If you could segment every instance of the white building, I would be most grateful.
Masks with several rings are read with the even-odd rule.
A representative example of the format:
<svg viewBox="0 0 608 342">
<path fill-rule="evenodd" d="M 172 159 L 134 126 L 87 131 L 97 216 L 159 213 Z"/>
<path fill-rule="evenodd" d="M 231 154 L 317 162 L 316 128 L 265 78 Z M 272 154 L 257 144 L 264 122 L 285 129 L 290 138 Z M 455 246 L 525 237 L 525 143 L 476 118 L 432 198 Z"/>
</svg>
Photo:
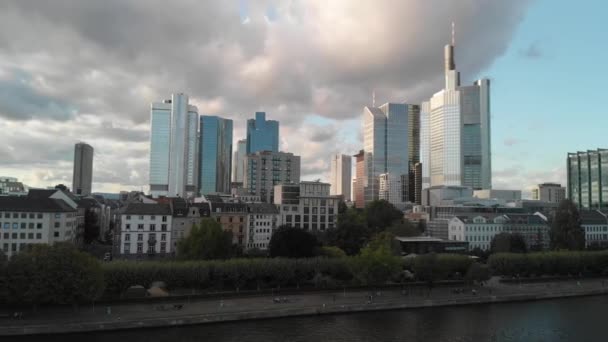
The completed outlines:
<svg viewBox="0 0 608 342">
<path fill-rule="evenodd" d="M 17 178 L 13 177 L 8 177 L 2 176 L 4 177 L 0 177 L 0 196 L 22 196 L 27 195 L 26 188 L 23 183 L 19 182 Z"/>
<path fill-rule="evenodd" d="M 246 152 L 247 144 L 247 139 L 242 139 L 237 142 L 237 146 L 234 155 L 232 165 L 233 168 L 232 173 L 232 181 L 235 182 L 240 182 L 240 183 L 244 182 L 245 158 L 247 154 Z"/>
<path fill-rule="evenodd" d="M 352 168 L 352 160 L 351 156 L 342 154 L 334 154 L 331 158 L 331 173 L 330 177 L 331 189 L 330 195 L 343 195 L 345 200 L 351 201 L 351 190 Z"/>
<path fill-rule="evenodd" d="M 150 257 L 157 256 L 161 257 L 173 253 L 171 238 L 172 218 L 172 213 L 169 205 L 160 204 L 130 203 L 121 215 L 120 244 L 120 253 L 123 258 L 142 258 L 146 256 Z"/>
<path fill-rule="evenodd" d="M 581 225 L 585 232 L 585 246 L 587 247 L 594 246 L 602 248 L 608 247 L 608 218 L 605 212 L 597 210 L 581 210 L 580 213 L 581 221 Z"/>
<path fill-rule="evenodd" d="M 58 242 L 74 242 L 77 237 L 78 223 L 77 210 L 61 199 L 49 198 L 32 198 L 21 196 L 1 196 L 0 201 L 0 245 L 6 255 L 11 256 L 23 250 L 30 244 L 52 244 Z"/>
<path fill-rule="evenodd" d="M 271 203 L 253 203 L 247 205 L 248 216 L 248 229 L 246 249 L 257 248 L 262 250 L 266 250 L 273 234 L 276 229 L 281 226 L 281 216 L 276 206 Z"/>
<path fill-rule="evenodd" d="M 320 231 L 324 231 L 335 227 L 337 223 L 338 209 L 342 197 L 329 195 L 330 191 L 330 184 L 318 182 L 308 182 L 304 181 L 297 184 L 283 184 L 274 186 L 274 203 L 279 207 L 281 224 L 293 227 L 302 228 L 306 230 L 315 232 Z"/>
<path fill-rule="evenodd" d="M 459 72 L 455 69 L 454 56 L 454 45 L 445 45 L 445 88 L 433 95 L 429 101 L 421 103 L 421 141 L 422 189 L 434 186 L 468 186 L 474 189 L 491 189 L 491 152 L 489 79 L 482 79 L 469 86 L 461 86 Z"/>
<path fill-rule="evenodd" d="M 152 103 L 151 108 L 150 161 L 149 173 L 150 191 L 153 197 L 164 196 L 172 196 L 188 197 L 196 195 L 198 190 L 198 170 L 197 155 L 198 149 L 197 138 L 199 121 L 197 107 L 188 104 L 188 96 L 182 93 L 172 94 L 172 98 L 161 103 Z"/>
<path fill-rule="evenodd" d="M 551 203 L 559 203 L 566 198 L 566 189 L 559 184 L 555 183 L 543 183 L 535 187 L 532 191 L 532 199 Z"/>
</svg>

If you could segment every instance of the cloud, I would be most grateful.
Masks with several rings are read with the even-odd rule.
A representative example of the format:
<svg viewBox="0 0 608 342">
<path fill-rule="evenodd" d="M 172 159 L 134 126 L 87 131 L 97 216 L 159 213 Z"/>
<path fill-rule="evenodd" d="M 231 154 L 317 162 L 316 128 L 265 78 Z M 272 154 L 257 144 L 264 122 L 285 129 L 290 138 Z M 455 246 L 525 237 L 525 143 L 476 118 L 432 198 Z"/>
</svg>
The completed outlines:
<svg viewBox="0 0 608 342">
<path fill-rule="evenodd" d="M 42 159 L 54 176 L 31 178 L 40 183 L 71 170 L 62 162 L 72 158 L 66 153 L 76 140 L 94 142 L 96 151 L 102 151 L 116 173 L 100 172 L 103 190 L 123 186 L 140 187 L 147 176 L 147 133 L 149 122 L 149 104 L 181 91 L 188 93 L 203 114 L 215 114 L 235 119 L 235 140 L 243 137 L 245 120 L 258 110 L 266 110 L 268 118 L 280 121 L 282 146 L 303 157 L 303 173 L 326 175 L 330 152 L 356 152 L 361 144 L 355 144 L 359 130 L 342 124 L 346 120 L 359 120 L 363 106 L 370 104 L 372 91 L 376 92 L 377 101 L 418 102 L 440 89 L 442 82 L 443 45 L 450 40 L 450 22 L 456 21 L 456 63 L 467 83 L 507 50 L 514 31 L 528 7 L 528 0 L 502 1 L 363 1 L 337 0 L 249 1 L 244 14 L 238 1 L 218 1 L 172 0 L 170 12 L 163 1 L 114 0 L 85 2 L 74 0 L 58 0 L 50 2 L 11 0 L 0 3 L 0 114 L 12 124 L 27 121 L 34 142 L 27 143 L 15 134 L 2 137 L 2 143 L 13 147 L 16 151 L 0 150 L 0 155 L 10 155 L 5 164 L 19 165 L 30 171 Z M 312 114 L 330 119 L 328 126 L 320 127 L 303 122 Z M 37 152 L 55 145 L 59 146 L 47 156 Z M 13 70 L 28 76 L 25 83 L 20 83 Z M 135 158 L 139 162 L 122 162 L 119 158 Z M 15 171 L 0 166 L 0 173 Z M 33 172 L 21 171 L 16 176 Z"/>
<path fill-rule="evenodd" d="M 536 59 L 540 58 L 544 56 L 544 54 L 541 48 L 540 43 L 539 41 L 533 41 L 526 49 L 520 50 L 520 55 L 521 55 L 526 58 L 532 59 Z"/>
<path fill-rule="evenodd" d="M 512 138 L 507 138 L 503 141 L 504 145 L 509 147 L 517 145 L 518 144 L 520 144 L 525 141 L 524 140 L 516 138 L 510 137 Z"/>
</svg>

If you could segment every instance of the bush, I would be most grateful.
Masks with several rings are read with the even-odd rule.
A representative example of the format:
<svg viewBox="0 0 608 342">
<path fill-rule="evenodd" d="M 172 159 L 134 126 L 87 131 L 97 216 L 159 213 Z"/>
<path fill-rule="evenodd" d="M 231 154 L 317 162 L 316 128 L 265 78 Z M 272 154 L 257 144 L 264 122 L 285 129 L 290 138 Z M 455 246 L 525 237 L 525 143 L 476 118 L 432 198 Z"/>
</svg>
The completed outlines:
<svg viewBox="0 0 608 342">
<path fill-rule="evenodd" d="M 303 258 L 314 257 L 318 249 L 319 243 L 316 236 L 302 229 L 285 226 L 281 226 L 273 234 L 269 243 L 268 249 L 271 257 Z"/>
<path fill-rule="evenodd" d="M 466 274 L 466 280 L 472 282 L 481 282 L 489 280 L 491 276 L 490 270 L 488 266 L 478 263 L 472 263 L 468 270 Z"/>
<path fill-rule="evenodd" d="M 554 251 L 552 252 L 543 252 L 523 254 L 500 253 L 492 255 L 488 260 L 488 264 L 494 273 L 505 276 L 531 276 L 554 275 L 558 276 L 589 275 L 601 275 L 604 269 L 608 268 L 608 251 Z"/>
<path fill-rule="evenodd" d="M 325 246 L 320 248 L 320 256 L 330 258 L 340 258 L 345 257 L 347 256 L 345 252 L 341 249 L 339 247 L 333 246 Z"/>
</svg>

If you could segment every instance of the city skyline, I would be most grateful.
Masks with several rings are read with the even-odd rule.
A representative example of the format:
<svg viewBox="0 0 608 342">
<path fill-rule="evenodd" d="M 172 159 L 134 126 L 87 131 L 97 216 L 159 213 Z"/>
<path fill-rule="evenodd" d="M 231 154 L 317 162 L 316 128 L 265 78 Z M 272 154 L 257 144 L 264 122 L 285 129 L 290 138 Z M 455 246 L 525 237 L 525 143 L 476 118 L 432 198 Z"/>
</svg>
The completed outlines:
<svg viewBox="0 0 608 342">
<path fill-rule="evenodd" d="M 350 42 L 341 33 L 362 33 L 338 20 L 336 33 L 326 38 L 336 49 L 310 37 L 303 41 L 305 47 L 316 47 L 299 58 L 295 55 L 277 53 L 296 36 L 280 36 L 282 31 L 305 37 L 311 21 L 328 26 L 328 19 L 301 16 L 301 31 L 289 21 L 297 10 L 278 7 L 265 19 L 268 9 L 252 4 L 245 6 L 229 4 L 208 9 L 222 21 L 228 12 L 240 14 L 224 22 L 252 43 L 246 44 L 229 35 L 225 40 L 230 53 L 214 59 L 213 44 L 208 44 L 205 63 L 224 72 L 228 66 L 235 70 L 230 84 L 209 85 L 216 78 L 200 65 L 187 60 L 182 64 L 190 69 L 165 65 L 168 56 L 160 52 L 149 60 L 138 58 L 137 46 L 143 53 L 150 54 L 148 42 L 140 42 L 125 50 L 123 40 L 135 40 L 143 34 L 136 30 L 131 36 L 117 37 L 106 25 L 91 31 L 95 21 L 76 21 L 65 17 L 66 9 L 5 2 L 0 15 L 7 24 L 27 13 L 40 19 L 40 27 L 22 28 L 23 42 L 40 34 L 41 26 L 50 36 L 49 42 L 58 43 L 56 29 L 62 22 L 70 33 L 65 40 L 87 52 L 73 63 L 59 53 L 60 44 L 30 47 L 0 38 L 0 88 L 5 89 L 0 98 L 1 127 L 7 132 L 2 141 L 0 174 L 17 177 L 28 185 L 46 187 L 59 183 L 70 184 L 74 143 L 83 139 L 96 148 L 93 191 L 112 191 L 136 189 L 147 186 L 149 113 L 146 109 L 149 103 L 181 90 L 191 95 L 201 114 L 225 116 L 235 121 L 234 139 L 244 139 L 244 121 L 255 111 L 264 110 L 269 118 L 281 122 L 280 149 L 302 156 L 302 179 L 328 178 L 331 153 L 355 154 L 361 146 L 358 116 L 363 106 L 371 105 L 374 90 L 378 103 L 399 102 L 418 103 L 441 87 L 441 47 L 450 40 L 450 22 L 455 21 L 458 63 L 466 78 L 460 83 L 471 84 L 474 79 L 489 75 L 492 81 L 493 183 L 494 188 L 528 188 L 542 182 L 566 183 L 565 159 L 568 152 L 604 147 L 598 125 L 588 124 L 601 119 L 600 111 L 584 103 L 597 96 L 596 83 L 603 71 L 593 67 L 606 54 L 593 43 L 600 7 L 590 10 L 583 27 L 574 32 L 572 26 L 561 28 L 556 24 L 541 25 L 539 17 L 551 4 L 546 1 L 528 3 L 523 1 L 508 4 L 483 4 L 467 7 L 454 4 L 446 5 L 445 14 L 435 14 L 432 26 L 421 26 L 426 41 L 412 40 L 418 29 L 384 20 L 381 26 L 368 25 L 368 34 L 397 31 L 406 33 L 393 50 L 383 44 L 372 52 L 361 49 L 346 49 L 353 56 L 347 60 L 337 52 L 345 47 L 359 48 L 358 41 Z M 367 10 L 366 5 L 345 7 L 342 14 L 338 3 L 332 10 L 319 7 L 319 15 L 340 13 L 339 18 L 347 18 Z M 588 62 L 581 63 L 582 56 L 569 57 L 566 51 L 583 47 L 591 49 Z M 92 16 L 98 8 L 84 4 L 73 9 L 83 17 Z M 538 134 L 569 137 L 550 144 L 535 140 Z M 546 97 L 555 98 L 556 93 L 577 100 L 560 105 L 552 104 Z M 421 2 L 411 8 L 419 17 L 429 13 L 427 6 Z M 92 58 L 103 47 L 113 58 L 103 61 Z M 557 18 L 569 18 L 565 10 L 558 8 L 554 13 Z M 572 35 L 583 30 L 590 33 L 583 39 L 574 39 Z M 575 74 L 591 75 L 587 70 L 594 70 L 597 76 L 583 80 Z M 586 134 L 568 133 L 577 123 Z M 143 12 L 137 5 L 125 3 L 135 14 Z M 378 15 L 390 17 L 390 12 L 379 5 Z M 236 92 L 230 91 L 234 80 L 243 84 Z M 156 74 L 160 67 L 171 69 L 171 73 Z M 276 42 L 267 49 L 262 47 L 266 41 Z M 211 79 L 208 84 L 193 78 Z M 410 50 L 421 51 L 413 56 Z"/>
</svg>

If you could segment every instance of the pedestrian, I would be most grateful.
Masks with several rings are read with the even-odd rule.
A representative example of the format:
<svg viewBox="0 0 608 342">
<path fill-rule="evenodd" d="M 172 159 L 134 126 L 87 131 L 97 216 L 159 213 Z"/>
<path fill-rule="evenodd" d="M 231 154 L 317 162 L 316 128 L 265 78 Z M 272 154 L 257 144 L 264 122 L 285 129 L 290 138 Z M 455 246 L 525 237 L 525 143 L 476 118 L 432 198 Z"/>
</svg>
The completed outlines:
<svg viewBox="0 0 608 342">
<path fill-rule="evenodd" d="M 111 308 L 112 307 L 108 306 L 106 308 L 106 313 L 107 315 L 111 315 Z"/>
</svg>

